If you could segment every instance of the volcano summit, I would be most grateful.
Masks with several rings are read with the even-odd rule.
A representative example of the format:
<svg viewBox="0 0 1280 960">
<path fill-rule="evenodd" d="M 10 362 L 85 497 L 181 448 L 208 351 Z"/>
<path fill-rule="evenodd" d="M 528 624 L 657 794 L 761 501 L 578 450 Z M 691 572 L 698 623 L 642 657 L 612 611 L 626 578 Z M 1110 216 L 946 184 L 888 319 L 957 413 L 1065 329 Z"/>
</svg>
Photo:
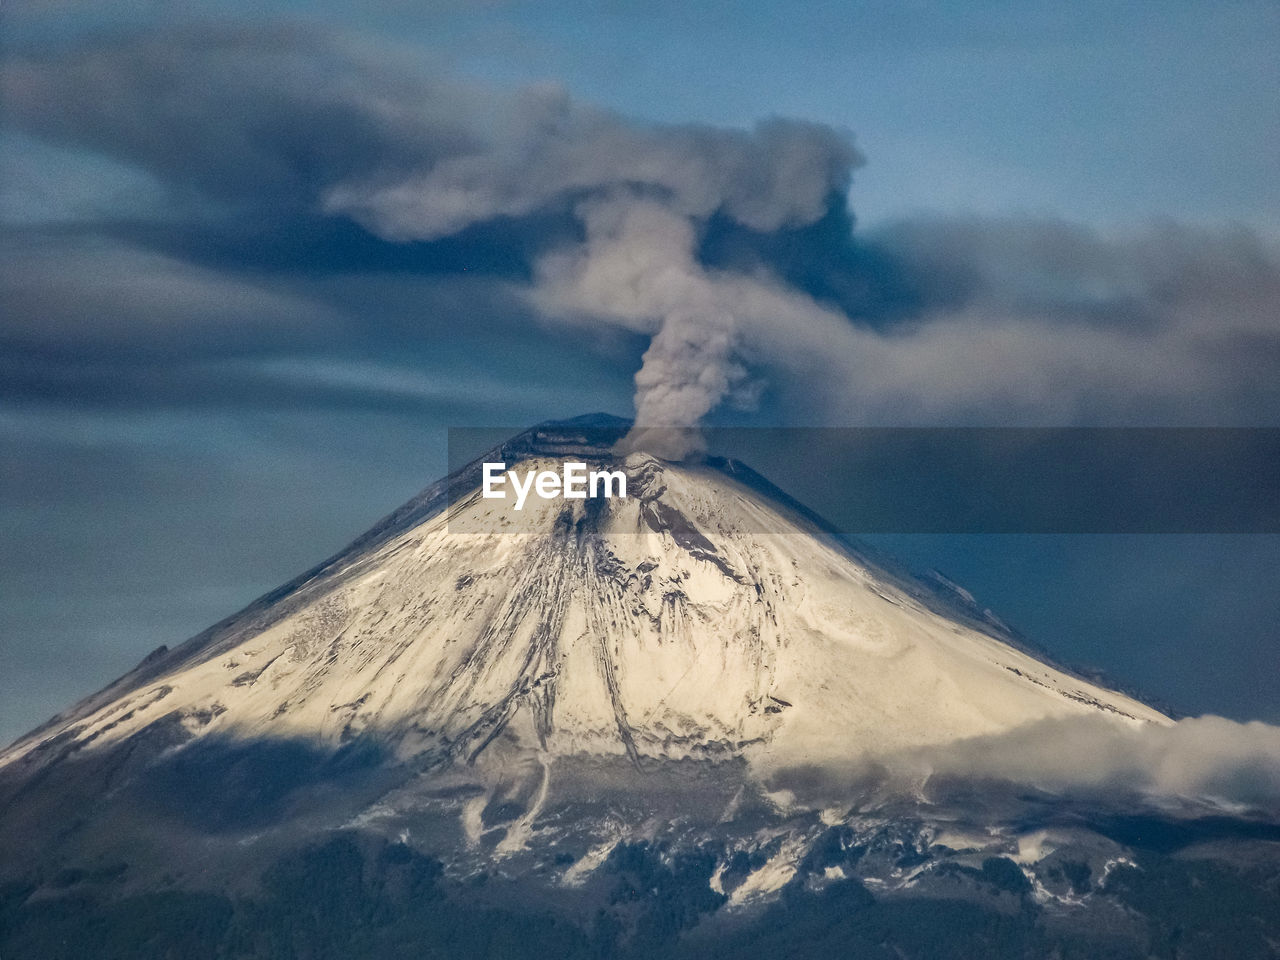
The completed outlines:
<svg viewBox="0 0 1280 960">
<path fill-rule="evenodd" d="M 173 650 L 159 649 L 128 674 L 0 753 L 1 956 L 37 949 L 52 957 L 88 924 L 128 956 L 190 948 L 193 922 L 208 956 L 499 956 L 558 955 L 731 954 L 763 929 L 807 929 L 828 910 L 844 940 L 872 956 L 933 956 L 920 923 L 940 902 L 961 913 L 951 945 L 961 954 L 978 942 L 1067 955 L 1103 941 L 1120 956 L 1145 956 L 1162 924 L 1125 899 L 1172 859 L 1137 866 L 1152 830 L 1175 831 L 1175 847 L 1244 844 L 1273 871 L 1275 827 L 1255 819 L 1209 820 L 1190 797 L 1156 811 L 922 773 L 921 761 L 1029 730 L 1076 724 L 1122 741 L 1173 725 L 1159 710 L 1047 662 L 954 592 L 934 590 L 851 546 L 745 466 L 732 461 L 671 462 L 640 452 L 613 452 L 630 423 L 594 416 L 530 429 L 424 491 L 339 554 Z M 626 476 L 626 498 L 529 498 L 517 522 L 483 493 L 484 463 L 558 472 L 567 461 Z M 142 909 L 157 917 L 145 937 L 123 920 Z"/>
</svg>

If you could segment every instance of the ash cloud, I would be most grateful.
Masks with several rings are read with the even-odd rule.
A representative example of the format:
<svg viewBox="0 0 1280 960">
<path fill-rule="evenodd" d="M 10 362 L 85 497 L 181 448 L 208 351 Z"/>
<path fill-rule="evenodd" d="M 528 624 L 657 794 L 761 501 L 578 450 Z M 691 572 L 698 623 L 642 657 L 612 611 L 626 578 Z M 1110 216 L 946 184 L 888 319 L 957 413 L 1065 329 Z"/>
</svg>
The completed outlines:
<svg viewBox="0 0 1280 960">
<path fill-rule="evenodd" d="M 553 251 L 539 260 L 531 298 L 544 315 L 581 323 L 605 321 L 652 337 L 636 379 L 637 428 L 694 427 L 726 398 L 750 407 L 757 385 L 750 380 L 749 363 L 771 329 L 787 327 L 837 334 L 849 321 L 837 311 L 820 306 L 807 295 L 768 276 L 707 269 L 696 256 L 696 225 L 664 205 L 631 197 L 584 203 L 579 209 L 586 229 L 585 243 L 565 251 Z M 650 431 L 646 439 L 662 438 L 656 452 L 676 459 L 686 454 L 697 436 L 688 430 L 665 432 Z"/>
<path fill-rule="evenodd" d="M 116 213 L 61 227 L 49 243 L 65 242 L 81 276 L 94 274 L 77 231 L 123 247 L 100 260 L 122 291 L 147 275 L 153 253 L 175 274 L 184 261 L 203 291 L 223 285 L 236 315 L 282 316 L 291 330 L 311 302 L 320 321 L 301 340 L 334 353 L 359 354 L 482 327 L 497 341 L 557 329 L 636 362 L 634 400 L 640 426 L 695 426 L 720 408 L 768 405 L 772 417 L 811 423 L 1077 423 L 1274 424 L 1280 418 L 1280 255 L 1274 243 L 1243 228 L 1211 229 L 1164 224 L 1112 235 L 1045 219 L 923 220 L 856 232 L 847 194 L 862 157 L 847 136 L 819 124 L 774 118 L 747 130 L 638 122 L 574 100 L 553 84 L 507 94 L 444 78 L 354 38 L 309 27 L 195 27 L 119 35 L 10 55 L 0 72 L 8 122 L 28 135 L 70 151 L 91 151 L 151 175 L 166 197 L 132 222 Z M 59 290 L 58 311 L 92 325 L 102 287 L 70 284 L 43 268 L 24 280 L 20 342 L 40 336 L 43 293 Z M 499 311 L 478 319 L 461 302 L 446 319 L 423 314 L 415 332 L 413 302 L 427 278 L 463 278 Z M 175 303 L 160 346 L 209 334 Z M 335 290 L 357 277 L 378 277 L 379 300 L 357 305 Z M 118 329 L 138 343 L 138 332 L 112 320 L 84 333 L 85 350 L 98 349 Z M 48 326 L 64 350 L 74 323 Z M 279 339 L 263 333 L 254 343 L 279 350 Z M 148 294 L 147 316 L 165 300 Z M 111 314 L 127 312 L 122 292 Z"/>
<path fill-rule="evenodd" d="M 15 121 L 39 137 L 91 148 L 146 169 L 178 191 L 191 190 L 224 204 L 349 218 L 390 243 L 441 241 L 488 225 L 559 213 L 574 223 L 582 241 L 532 259 L 528 296 L 546 320 L 606 324 L 652 338 L 635 382 L 639 422 L 690 427 L 727 398 L 744 398 L 746 327 L 824 313 L 805 295 L 767 280 L 708 272 L 695 255 L 700 227 L 713 215 L 762 234 L 818 221 L 845 190 L 861 157 L 846 137 L 818 124 L 771 118 L 750 131 L 637 123 L 573 101 L 558 87 L 539 88 L 504 97 L 373 66 L 354 45 L 310 31 L 281 29 L 264 34 L 230 30 L 122 38 L 67 52 L 16 59 L 4 71 L 5 97 Z"/>
<path fill-rule="evenodd" d="M 848 141 L 822 126 L 778 119 L 762 122 L 750 133 L 698 127 L 642 126 L 572 102 L 559 90 L 525 94 L 502 136 L 396 184 L 339 185 L 325 196 L 326 211 L 347 213 L 389 240 L 433 240 L 500 217 L 519 217 L 568 203 L 584 234 L 583 241 L 536 258 L 530 300 L 551 322 L 608 323 L 652 338 L 635 378 L 637 428 L 693 427 L 725 400 L 748 403 L 753 393 L 744 361 L 755 327 L 777 323 L 844 322 L 799 291 L 785 289 L 769 278 L 717 274 L 701 263 L 696 253 L 699 234 L 713 214 L 759 234 L 799 228 L 823 218 L 834 195 L 843 194 L 861 157 Z M 690 453 L 682 432 L 647 434 L 664 438 L 656 453 L 677 459 Z"/>
<path fill-rule="evenodd" d="M 849 371 L 864 388 L 849 399 L 874 406 L 880 397 L 895 400 L 918 417 L 935 417 L 949 411 L 972 416 L 996 400 L 1014 418 L 1040 422 L 1275 423 L 1278 399 L 1274 376 L 1280 369 L 1280 247 L 1244 227 L 1208 228 L 1162 223 L 1108 235 L 1078 225 L 1027 219 L 988 221 L 952 219 L 905 223 L 882 232 L 877 239 L 905 273 L 916 280 L 923 306 L 896 337 L 880 338 Z"/>
</svg>

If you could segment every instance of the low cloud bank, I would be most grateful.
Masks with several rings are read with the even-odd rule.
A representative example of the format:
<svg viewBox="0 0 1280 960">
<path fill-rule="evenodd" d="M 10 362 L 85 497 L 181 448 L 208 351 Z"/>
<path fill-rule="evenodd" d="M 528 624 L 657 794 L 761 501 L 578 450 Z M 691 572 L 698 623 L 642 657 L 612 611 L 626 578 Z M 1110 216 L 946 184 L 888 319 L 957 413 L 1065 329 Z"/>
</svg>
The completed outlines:
<svg viewBox="0 0 1280 960">
<path fill-rule="evenodd" d="M 1016 781 L 1055 790 L 1093 790 L 1143 793 L 1157 796 L 1201 798 L 1280 810 L 1280 727 L 1257 722 L 1239 723 L 1215 715 L 1181 720 L 1167 727 L 1148 724 L 1136 729 L 1093 718 L 1047 721 L 999 736 L 969 740 L 920 759 L 932 775 L 989 777 Z"/>
<path fill-rule="evenodd" d="M 1257 811 L 1280 818 L 1280 727 L 1258 722 L 1241 723 L 1208 714 L 1163 725 L 1130 726 L 1101 716 L 1046 720 L 1001 734 L 969 739 L 843 768 L 781 768 L 770 779 L 771 785 L 790 790 L 801 800 L 835 801 L 853 796 L 907 794 L 929 797 L 946 794 L 963 784 L 1006 783 L 1048 792 L 1128 805 L 1136 801 L 1162 807 L 1173 801 L 1196 801 L 1238 812 Z"/>
</svg>

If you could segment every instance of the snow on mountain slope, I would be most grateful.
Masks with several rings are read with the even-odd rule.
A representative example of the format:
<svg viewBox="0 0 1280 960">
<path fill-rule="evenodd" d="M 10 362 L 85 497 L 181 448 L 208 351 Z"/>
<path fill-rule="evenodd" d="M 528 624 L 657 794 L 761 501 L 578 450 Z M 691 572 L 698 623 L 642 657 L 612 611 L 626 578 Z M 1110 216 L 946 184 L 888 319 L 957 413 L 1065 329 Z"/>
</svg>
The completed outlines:
<svg viewBox="0 0 1280 960">
<path fill-rule="evenodd" d="M 604 501 L 530 500 L 517 523 L 479 493 L 476 465 L 429 489 L 343 554 L 174 651 L 159 652 L 124 679 L 0 753 L 0 767 L 35 769 L 55 758 L 100 751 L 162 721 L 177 730 L 177 740 L 283 738 L 333 745 L 369 740 L 426 769 L 477 760 L 496 744 L 546 763 L 557 757 L 626 756 L 642 769 L 656 758 L 742 758 L 759 773 L 778 766 L 835 764 L 997 732 L 1048 717 L 1099 714 L 1119 724 L 1164 723 L 1168 718 L 1128 697 L 1062 672 L 911 591 L 837 542 L 794 506 L 766 496 L 728 465 L 673 463 L 636 453 L 622 459 L 570 429 L 536 431 L 505 448 L 508 465 L 558 470 L 565 457 L 627 470 L 629 497 Z"/>
<path fill-rule="evenodd" d="M 481 495 L 478 461 L 428 488 L 342 552 L 175 649 L 166 650 L 0 753 L 0 905 L 9 955 L 51 955 L 33 944 L 123 942 L 131 956 L 170 925 L 208 952 L 226 924 L 220 952 L 240 956 L 257 930 L 263 957 L 362 943 L 454 956 L 477 935 L 485 956 L 510 955 L 511 942 L 560 955 L 546 931 L 573 930 L 592 956 L 728 955 L 869 948 L 876 955 L 935 956 L 940 942 L 967 954 L 992 953 L 991 931 L 1013 930 L 1018 955 L 1088 955 L 1145 956 L 1184 931 L 1184 914 L 1207 897 L 1230 910 L 1214 930 L 1250 934 L 1242 957 L 1274 953 L 1271 901 L 1280 827 L 1199 787 L 1150 795 L 1151 780 L 1128 777 L 1129 750 L 1170 720 L 1141 703 L 1046 663 L 945 577 L 921 583 L 829 533 L 822 521 L 741 464 L 720 460 L 678 463 L 611 452 L 625 422 L 546 424 L 504 443 L 482 459 L 556 470 L 566 459 L 626 469 L 628 499 L 529 502 L 519 515 Z M 1099 789 L 1018 772 L 1054 750 L 1057 767 L 1090 766 L 1092 750 L 1118 750 Z M 1185 908 L 1153 909 L 1150 890 L 1188 890 Z"/>
</svg>

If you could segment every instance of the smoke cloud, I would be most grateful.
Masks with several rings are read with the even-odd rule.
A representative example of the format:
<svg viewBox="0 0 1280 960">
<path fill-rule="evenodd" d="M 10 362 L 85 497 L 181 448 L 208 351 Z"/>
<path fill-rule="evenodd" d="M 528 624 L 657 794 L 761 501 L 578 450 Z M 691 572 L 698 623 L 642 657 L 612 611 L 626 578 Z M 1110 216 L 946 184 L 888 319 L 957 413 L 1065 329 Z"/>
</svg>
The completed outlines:
<svg viewBox="0 0 1280 960">
<path fill-rule="evenodd" d="M 766 277 L 710 270 L 697 261 L 695 223 L 664 205 L 632 196 L 584 204 L 578 209 L 586 230 L 586 242 L 570 250 L 552 252 L 539 261 L 531 297 L 543 314 L 579 322 L 608 322 L 652 336 L 636 379 L 636 428 L 692 427 L 727 397 L 748 404 L 753 393 L 746 364 L 771 327 L 838 330 L 848 323 L 838 312 L 821 307 L 809 297 Z M 662 436 L 660 453 L 677 458 L 690 451 L 679 446 L 697 439 L 691 431 L 648 432 L 647 440 Z"/>
<path fill-rule="evenodd" d="M 823 217 L 834 197 L 842 196 L 861 157 L 847 138 L 821 125 L 781 119 L 766 120 L 751 131 L 635 123 L 574 101 L 558 87 L 534 88 L 506 98 L 380 72 L 334 39 L 296 30 L 264 35 L 232 31 L 123 40 L 47 59 L 20 59 L 4 68 L 4 92 L 18 123 L 55 141 L 80 141 L 227 200 L 266 194 L 275 202 L 351 218 L 379 236 L 398 243 L 441 240 L 484 224 L 568 209 L 584 234 L 583 241 L 535 260 L 529 297 L 546 319 L 613 324 L 653 338 L 636 378 L 636 413 L 640 425 L 691 426 L 746 383 L 743 328 L 770 322 L 805 322 L 803 314 L 823 312 L 801 293 L 776 289 L 769 281 L 715 276 L 698 263 L 696 252 L 699 230 L 715 215 L 758 234 L 800 228 Z"/>
<path fill-rule="evenodd" d="M 70 150 L 90 151 L 147 174 L 166 196 L 143 226 L 113 218 L 64 227 L 51 242 L 82 244 L 75 230 L 126 238 L 139 277 L 151 252 L 173 266 L 199 259 L 201 285 L 224 283 L 246 304 L 253 289 L 271 293 L 273 315 L 336 293 L 354 273 L 379 277 L 380 301 L 317 308 L 336 353 L 413 336 L 404 313 L 425 276 L 465 277 L 486 303 L 516 304 L 495 321 L 472 318 L 463 304 L 450 319 L 421 322 L 424 344 L 450 324 L 461 333 L 483 321 L 511 339 L 548 326 L 644 341 L 634 395 L 638 427 L 694 426 L 720 407 L 771 403 L 773 416 L 812 424 L 1077 423 L 1273 424 L 1280 418 L 1280 256 L 1274 243 L 1240 227 L 1220 230 L 1164 224 L 1116 235 L 1045 220 L 918 220 L 860 234 L 854 230 L 847 194 L 862 157 L 847 136 L 820 124 L 772 118 L 749 130 L 639 122 L 577 101 L 553 84 L 508 94 L 448 80 L 340 34 L 299 27 L 201 27 L 98 38 L 9 56 L 0 72 L 7 121 L 26 136 Z M 288 289 L 319 273 L 332 282 L 299 295 Z M 21 323 L 26 340 L 43 327 L 35 306 Z M 47 299 L 25 282 L 23 304 Z M 87 288 L 83 322 L 95 315 Z"/>
<path fill-rule="evenodd" d="M 523 114 L 514 134 L 473 153 L 448 159 L 425 174 L 388 187 L 340 186 L 327 194 L 326 210 L 347 212 L 388 239 L 433 239 L 493 218 L 525 215 L 573 200 L 573 213 L 586 235 L 581 243 L 551 252 L 535 261 L 530 300 L 548 321 L 613 324 L 652 337 L 635 380 L 636 444 L 642 432 L 656 453 L 673 458 L 685 457 L 692 433 L 653 431 L 653 427 L 692 427 L 728 398 L 743 403 L 752 395 L 743 354 L 751 348 L 753 330 L 772 324 L 843 323 L 799 291 L 784 289 L 770 279 L 717 274 L 698 262 L 698 236 L 713 215 L 758 233 L 801 228 L 821 219 L 832 200 L 849 187 L 851 171 L 862 159 L 847 141 L 819 126 L 774 119 L 761 124 L 751 133 L 687 127 L 637 127 L 599 111 L 577 107 L 559 92 L 522 99 Z"/>
</svg>

